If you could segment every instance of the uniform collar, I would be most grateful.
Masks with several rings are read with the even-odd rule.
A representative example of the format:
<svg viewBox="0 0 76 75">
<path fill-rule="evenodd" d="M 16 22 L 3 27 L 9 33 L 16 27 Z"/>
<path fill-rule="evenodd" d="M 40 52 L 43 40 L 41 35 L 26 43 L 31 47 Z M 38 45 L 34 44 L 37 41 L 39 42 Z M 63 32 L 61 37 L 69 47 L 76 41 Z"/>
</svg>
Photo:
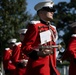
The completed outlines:
<svg viewBox="0 0 76 75">
<path fill-rule="evenodd" d="M 46 25 L 52 24 L 50 22 L 46 22 L 46 21 L 40 19 L 40 22 Z"/>
</svg>

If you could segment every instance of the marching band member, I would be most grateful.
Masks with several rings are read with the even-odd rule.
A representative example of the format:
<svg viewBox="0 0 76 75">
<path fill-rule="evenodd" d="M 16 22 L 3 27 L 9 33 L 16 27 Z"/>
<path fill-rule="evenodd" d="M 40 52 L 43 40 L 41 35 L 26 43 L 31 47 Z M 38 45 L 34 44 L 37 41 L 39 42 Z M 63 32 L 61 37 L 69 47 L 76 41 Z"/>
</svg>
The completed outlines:
<svg viewBox="0 0 76 75">
<path fill-rule="evenodd" d="M 41 2 L 36 5 L 35 4 L 35 9 L 37 12 L 38 17 L 39 15 L 40 20 L 38 21 L 31 21 L 29 25 L 28 29 L 25 35 L 25 37 L 22 43 L 21 51 L 23 51 L 23 53 L 27 55 L 29 58 L 26 69 L 26 74 L 24 75 L 60 75 L 60 74 L 56 67 L 56 49 L 51 47 L 55 47 L 52 45 L 56 45 L 57 35 L 56 27 L 52 25 L 51 25 L 50 21 L 54 20 L 53 19 L 53 15 L 55 11 L 55 9 L 53 7 L 54 3 L 51 1 L 47 1 L 45 2 Z"/>
<path fill-rule="evenodd" d="M 27 62 L 28 62 L 28 57 L 21 51 L 21 47 L 22 43 L 20 43 L 23 41 L 25 33 L 26 33 L 27 29 L 21 29 L 19 30 L 20 38 L 21 42 L 18 42 L 15 44 L 13 54 L 12 60 L 13 62 L 16 66 L 16 75 L 25 75 Z"/>
<path fill-rule="evenodd" d="M 3 65 L 5 73 L 5 75 L 15 75 L 16 66 L 12 63 L 12 57 L 13 47 L 14 47 L 17 40 L 18 39 L 10 39 L 8 40 L 9 48 L 5 48 L 5 50 L 3 56 Z"/>
<path fill-rule="evenodd" d="M 76 75 L 75 72 L 76 74 L 76 22 L 74 22 L 68 26 L 71 28 L 70 33 L 71 31 L 71 36 L 69 40 L 67 48 L 62 57 L 60 61 L 69 60 L 70 63 L 69 68 L 69 75 L 72 75 L 70 74 L 75 75 Z"/>
</svg>

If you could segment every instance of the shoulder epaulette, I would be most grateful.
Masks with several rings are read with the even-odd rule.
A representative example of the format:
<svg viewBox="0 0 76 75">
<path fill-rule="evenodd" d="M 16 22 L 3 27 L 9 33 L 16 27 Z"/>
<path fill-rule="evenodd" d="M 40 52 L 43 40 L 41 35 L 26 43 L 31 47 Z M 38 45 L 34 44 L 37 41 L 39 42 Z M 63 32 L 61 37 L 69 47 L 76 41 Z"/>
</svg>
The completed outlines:
<svg viewBox="0 0 76 75">
<path fill-rule="evenodd" d="M 72 37 L 76 37 L 76 34 L 72 34 L 71 38 Z"/>
<path fill-rule="evenodd" d="M 17 42 L 17 43 L 14 44 L 17 45 L 21 44 L 21 42 Z"/>
<path fill-rule="evenodd" d="M 5 48 L 5 50 L 9 50 L 11 48 Z"/>
<path fill-rule="evenodd" d="M 40 23 L 40 21 L 30 21 L 30 24 L 35 24 Z"/>
</svg>

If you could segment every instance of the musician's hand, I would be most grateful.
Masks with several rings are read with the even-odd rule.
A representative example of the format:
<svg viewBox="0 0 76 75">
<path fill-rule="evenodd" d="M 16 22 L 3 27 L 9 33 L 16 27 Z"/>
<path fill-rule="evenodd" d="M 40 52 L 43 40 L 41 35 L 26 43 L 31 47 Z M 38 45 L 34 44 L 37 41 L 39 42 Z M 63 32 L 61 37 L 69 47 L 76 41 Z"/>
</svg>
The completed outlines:
<svg viewBox="0 0 76 75">
<path fill-rule="evenodd" d="M 49 55 L 54 53 L 53 49 L 49 50 L 51 49 L 45 49 L 44 52 L 45 54 L 49 54 Z"/>
<path fill-rule="evenodd" d="M 20 61 L 24 66 L 26 66 L 28 62 L 29 61 L 24 59 Z"/>
<path fill-rule="evenodd" d="M 39 51 L 38 50 L 38 54 L 37 52 L 38 56 L 44 57 L 51 54 L 51 50 L 45 49 L 47 50 Z"/>
<path fill-rule="evenodd" d="M 39 57 L 45 57 L 44 53 L 42 51 L 38 51 L 37 54 Z"/>
<path fill-rule="evenodd" d="M 21 60 L 17 63 L 17 67 L 22 68 L 26 67 L 28 62 L 28 60 L 23 59 Z"/>
</svg>

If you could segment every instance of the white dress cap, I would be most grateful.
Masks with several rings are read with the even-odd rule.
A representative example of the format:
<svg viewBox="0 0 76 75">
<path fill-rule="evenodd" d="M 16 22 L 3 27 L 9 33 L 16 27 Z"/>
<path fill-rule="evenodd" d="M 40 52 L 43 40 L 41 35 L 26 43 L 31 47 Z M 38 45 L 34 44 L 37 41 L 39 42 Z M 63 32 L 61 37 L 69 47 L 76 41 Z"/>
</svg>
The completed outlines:
<svg viewBox="0 0 76 75">
<path fill-rule="evenodd" d="M 8 43 L 16 43 L 17 39 L 10 39 L 9 38 Z"/>
<path fill-rule="evenodd" d="M 52 8 L 54 4 L 54 2 L 52 1 L 46 1 L 44 2 L 39 2 L 39 3 L 35 5 L 34 9 L 37 11 L 43 8 L 43 7 L 47 7 Z"/>
<path fill-rule="evenodd" d="M 21 29 L 17 32 L 19 32 L 19 34 L 25 34 L 27 30 L 28 29 Z"/>
</svg>

